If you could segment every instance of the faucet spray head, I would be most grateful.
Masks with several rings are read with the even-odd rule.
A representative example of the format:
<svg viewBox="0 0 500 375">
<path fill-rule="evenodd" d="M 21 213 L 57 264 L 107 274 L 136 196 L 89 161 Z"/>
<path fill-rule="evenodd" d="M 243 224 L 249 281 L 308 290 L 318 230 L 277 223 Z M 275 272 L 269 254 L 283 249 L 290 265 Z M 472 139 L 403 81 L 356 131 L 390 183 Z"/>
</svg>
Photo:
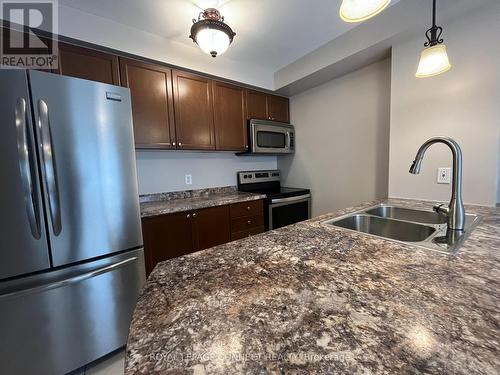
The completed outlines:
<svg viewBox="0 0 500 375">
<path fill-rule="evenodd" d="M 421 169 L 421 163 L 422 159 L 418 159 L 418 158 L 414 160 L 409 170 L 409 173 L 414 174 L 419 174 Z"/>
</svg>

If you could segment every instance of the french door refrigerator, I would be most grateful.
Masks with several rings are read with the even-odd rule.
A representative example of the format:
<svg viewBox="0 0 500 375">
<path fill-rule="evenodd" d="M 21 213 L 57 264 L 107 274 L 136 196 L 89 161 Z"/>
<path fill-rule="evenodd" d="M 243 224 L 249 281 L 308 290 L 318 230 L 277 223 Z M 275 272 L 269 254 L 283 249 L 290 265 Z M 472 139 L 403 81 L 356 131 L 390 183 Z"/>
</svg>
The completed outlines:
<svg viewBox="0 0 500 375">
<path fill-rule="evenodd" d="M 0 374 L 65 374 L 125 345 L 129 326 L 136 299 L 145 281 L 144 266 L 129 89 L 43 72 L 20 70 L 0 70 L 0 229 Z"/>
</svg>

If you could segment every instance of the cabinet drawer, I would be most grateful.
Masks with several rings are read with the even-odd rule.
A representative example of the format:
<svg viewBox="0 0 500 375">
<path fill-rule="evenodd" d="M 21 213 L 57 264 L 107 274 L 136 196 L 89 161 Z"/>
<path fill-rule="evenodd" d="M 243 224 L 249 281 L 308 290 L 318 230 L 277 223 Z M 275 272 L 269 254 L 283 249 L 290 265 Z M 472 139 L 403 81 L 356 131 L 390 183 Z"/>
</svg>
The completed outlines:
<svg viewBox="0 0 500 375">
<path fill-rule="evenodd" d="M 233 204 L 230 207 L 230 214 L 231 218 L 235 218 L 245 216 L 251 216 L 261 212 L 263 212 L 263 200 L 258 200 L 256 201 L 251 201 Z"/>
<path fill-rule="evenodd" d="M 232 219 L 231 224 L 231 232 L 237 232 L 250 229 L 252 228 L 259 227 L 264 225 L 264 220 L 263 213 L 258 213 L 260 214 L 249 216 Z"/>
<path fill-rule="evenodd" d="M 238 232 L 233 232 L 231 235 L 231 240 L 233 241 L 241 239 L 262 233 L 264 232 L 264 226 L 262 226 Z"/>
</svg>

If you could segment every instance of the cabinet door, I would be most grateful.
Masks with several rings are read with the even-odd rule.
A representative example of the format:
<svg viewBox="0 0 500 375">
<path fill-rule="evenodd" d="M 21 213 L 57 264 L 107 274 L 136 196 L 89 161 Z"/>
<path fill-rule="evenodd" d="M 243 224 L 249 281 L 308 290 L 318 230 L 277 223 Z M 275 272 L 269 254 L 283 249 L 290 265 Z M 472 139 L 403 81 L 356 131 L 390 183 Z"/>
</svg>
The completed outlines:
<svg viewBox="0 0 500 375">
<path fill-rule="evenodd" d="M 269 116 L 271 120 L 287 123 L 289 122 L 289 100 L 288 98 L 271 95 L 269 97 Z"/>
<path fill-rule="evenodd" d="M 119 72 L 118 57 L 114 55 L 85 48 L 75 46 L 63 43 L 59 43 L 59 72 L 63 75 L 101 82 L 109 84 L 119 85 Z"/>
<path fill-rule="evenodd" d="M 189 73 L 173 70 L 173 77 L 175 121 L 177 144 L 179 149 L 215 149 L 215 144 L 213 112 L 212 80 Z"/>
<path fill-rule="evenodd" d="M 145 251 L 146 269 L 148 275 L 158 262 L 188 254 L 194 251 L 191 220 L 188 213 L 184 212 L 153 217 L 143 219 L 143 235 Z"/>
<path fill-rule="evenodd" d="M 220 206 L 218 207 L 207 208 L 195 212 L 193 218 L 193 234 L 195 250 L 203 250 L 218 245 L 230 242 L 230 223 L 229 206 Z"/>
<path fill-rule="evenodd" d="M 268 119 L 268 95 L 264 93 L 250 90 L 246 90 L 247 119 L 259 119 L 264 120 Z"/>
<path fill-rule="evenodd" d="M 129 88 L 131 92 L 133 120 L 134 133 L 136 148 L 143 149 L 168 149 L 175 148 L 175 134 L 173 108 L 173 100 L 171 76 L 171 70 L 161 66 L 123 58 L 120 58 L 120 68 L 122 85 Z"/>
<path fill-rule="evenodd" d="M 244 88 L 216 81 L 213 81 L 214 101 L 214 116 L 215 128 L 216 146 L 217 150 L 239 150 L 244 151 L 248 147 L 247 142 L 247 132 L 245 106 L 245 92 Z"/>
</svg>

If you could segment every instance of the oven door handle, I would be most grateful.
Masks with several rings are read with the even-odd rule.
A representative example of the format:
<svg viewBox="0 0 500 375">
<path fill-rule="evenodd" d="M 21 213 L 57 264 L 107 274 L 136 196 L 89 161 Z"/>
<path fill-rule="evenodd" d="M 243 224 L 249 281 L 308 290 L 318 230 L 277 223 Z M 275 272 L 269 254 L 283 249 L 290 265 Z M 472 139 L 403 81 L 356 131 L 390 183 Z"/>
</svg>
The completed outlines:
<svg viewBox="0 0 500 375">
<path fill-rule="evenodd" d="M 283 203 L 290 203 L 297 202 L 310 199 L 311 198 L 311 194 L 307 194 L 303 195 L 294 197 L 282 198 L 272 199 L 271 201 L 271 205 Z"/>
</svg>

